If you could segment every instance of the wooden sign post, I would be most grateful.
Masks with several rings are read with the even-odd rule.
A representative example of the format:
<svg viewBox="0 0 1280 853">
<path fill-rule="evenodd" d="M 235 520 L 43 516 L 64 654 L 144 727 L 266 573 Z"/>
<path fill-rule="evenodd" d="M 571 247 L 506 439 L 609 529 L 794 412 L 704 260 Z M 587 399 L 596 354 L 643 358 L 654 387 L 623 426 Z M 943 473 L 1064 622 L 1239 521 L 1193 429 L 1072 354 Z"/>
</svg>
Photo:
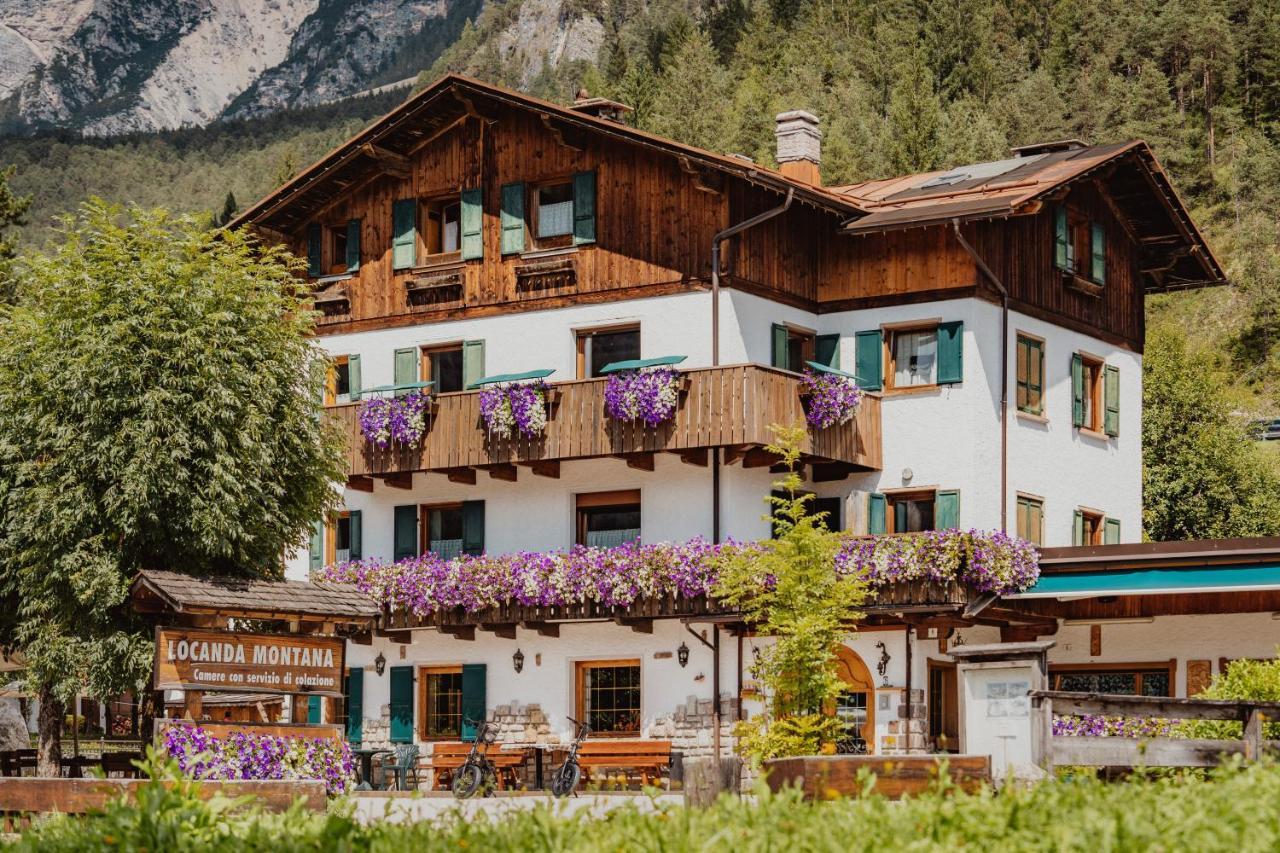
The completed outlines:
<svg viewBox="0 0 1280 853">
<path fill-rule="evenodd" d="M 156 627 L 155 690 L 255 692 L 277 694 L 306 694 L 341 698 L 343 694 L 343 675 L 345 671 L 345 643 L 342 638 L 330 637 L 243 633 L 183 627 Z"/>
</svg>

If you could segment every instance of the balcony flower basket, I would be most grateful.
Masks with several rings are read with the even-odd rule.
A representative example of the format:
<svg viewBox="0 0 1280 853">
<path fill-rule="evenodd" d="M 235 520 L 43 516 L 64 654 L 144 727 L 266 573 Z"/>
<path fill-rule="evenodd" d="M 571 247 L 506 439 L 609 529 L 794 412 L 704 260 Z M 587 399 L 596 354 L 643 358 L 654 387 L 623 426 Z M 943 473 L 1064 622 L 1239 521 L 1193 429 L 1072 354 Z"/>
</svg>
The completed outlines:
<svg viewBox="0 0 1280 853">
<path fill-rule="evenodd" d="M 190 778 L 225 781 L 260 780 L 317 780 L 324 783 L 329 794 L 334 796 L 346 792 L 354 782 L 355 770 L 350 749 L 344 741 L 332 738 L 291 737 L 237 730 L 223 736 L 216 736 L 198 725 L 178 724 L 166 729 L 163 742 L 163 753 L 176 760 L 181 771 Z"/>
<path fill-rule="evenodd" d="M 605 407 L 607 415 L 612 419 L 625 422 L 642 421 L 646 427 L 653 428 L 674 418 L 683 382 L 680 372 L 669 366 L 661 366 L 647 369 L 618 371 L 609 375 L 605 391 Z"/>
<path fill-rule="evenodd" d="M 548 401 L 550 388 L 543 380 L 527 383 L 506 383 L 492 385 L 481 390 L 479 399 L 482 417 L 490 436 L 506 440 L 519 435 L 526 438 L 534 438 L 542 434 L 548 421 Z"/>
<path fill-rule="evenodd" d="M 801 381 L 801 392 L 807 421 L 814 429 L 822 429 L 847 423 L 854 417 L 864 394 L 852 379 L 840 374 L 806 369 Z"/>
<path fill-rule="evenodd" d="M 359 416 L 361 431 L 366 441 L 383 450 L 388 449 L 393 443 L 406 447 L 416 447 L 425 433 L 432 402 L 431 396 L 419 390 L 405 395 L 391 398 L 375 397 L 367 399 L 362 404 Z"/>
</svg>

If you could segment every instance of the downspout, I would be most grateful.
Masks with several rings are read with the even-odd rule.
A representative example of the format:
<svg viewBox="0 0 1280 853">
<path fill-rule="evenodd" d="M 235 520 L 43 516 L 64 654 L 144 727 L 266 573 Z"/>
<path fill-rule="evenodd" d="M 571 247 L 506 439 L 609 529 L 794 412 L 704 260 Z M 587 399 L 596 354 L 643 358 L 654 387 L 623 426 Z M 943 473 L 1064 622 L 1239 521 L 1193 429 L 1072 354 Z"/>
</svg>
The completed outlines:
<svg viewBox="0 0 1280 853">
<path fill-rule="evenodd" d="M 1001 296 L 1001 350 L 1000 373 L 1000 427 L 1001 439 L 1000 462 L 1000 524 L 1002 532 L 1007 532 L 1008 442 L 1008 419 L 1007 415 L 1008 391 L 1008 338 L 1009 298 L 1007 289 L 961 232 L 959 219 L 952 219 L 952 225 L 956 239 L 973 260 L 978 268 L 996 288 Z"/>
</svg>

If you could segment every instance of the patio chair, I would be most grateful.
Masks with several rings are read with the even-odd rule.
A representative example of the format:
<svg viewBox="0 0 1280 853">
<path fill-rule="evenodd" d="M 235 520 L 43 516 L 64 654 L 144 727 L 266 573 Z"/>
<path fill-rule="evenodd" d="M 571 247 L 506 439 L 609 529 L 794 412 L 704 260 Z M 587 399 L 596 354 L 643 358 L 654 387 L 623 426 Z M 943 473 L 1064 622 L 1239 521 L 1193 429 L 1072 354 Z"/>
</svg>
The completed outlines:
<svg viewBox="0 0 1280 853">
<path fill-rule="evenodd" d="M 410 774 L 412 774 L 414 790 L 418 789 L 419 783 L 418 771 L 419 747 L 415 744 L 400 744 L 395 747 L 395 762 L 382 764 L 382 788 L 387 789 L 387 772 L 393 773 L 394 790 L 407 790 L 406 785 Z"/>
</svg>

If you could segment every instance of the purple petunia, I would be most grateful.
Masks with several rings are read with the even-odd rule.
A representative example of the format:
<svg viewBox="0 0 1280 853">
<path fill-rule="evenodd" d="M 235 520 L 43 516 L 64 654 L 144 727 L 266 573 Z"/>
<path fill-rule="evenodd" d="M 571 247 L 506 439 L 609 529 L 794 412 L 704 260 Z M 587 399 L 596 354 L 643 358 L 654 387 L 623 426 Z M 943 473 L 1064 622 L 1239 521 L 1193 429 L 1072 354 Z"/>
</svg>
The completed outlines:
<svg viewBox="0 0 1280 853">
<path fill-rule="evenodd" d="M 548 385 L 539 380 L 531 383 L 512 383 L 492 385 L 481 391 L 479 400 L 482 417 L 490 434 L 502 439 L 510 439 L 517 432 L 528 439 L 541 434 L 547 423 L 547 402 Z"/>
<path fill-rule="evenodd" d="M 1097 715 L 1054 715 L 1052 730 L 1053 736 L 1114 737 L 1122 737 L 1143 739 L 1173 736 L 1175 729 L 1174 724 L 1167 720 L 1148 717 L 1121 717 Z"/>
<path fill-rule="evenodd" d="M 623 421 L 642 420 L 648 427 L 655 427 L 674 416 L 678 402 L 680 373 L 669 366 L 644 370 L 619 371 L 609 376 L 605 391 L 605 409 L 610 418 Z"/>
<path fill-rule="evenodd" d="M 801 382 L 802 393 L 807 396 L 806 419 L 811 426 L 819 429 L 845 423 L 854 417 L 862 397 L 862 392 L 853 380 L 834 374 L 821 373 L 806 369 Z"/>
<path fill-rule="evenodd" d="M 268 734 L 257 735 L 243 730 L 234 731 L 224 737 L 215 737 L 198 725 L 180 724 L 165 729 L 164 748 L 168 755 L 177 761 L 183 773 L 194 778 L 225 781 L 250 780 L 314 779 L 324 782 L 329 795 L 344 793 L 355 778 L 355 770 L 349 746 L 343 740 L 327 738 L 280 737 Z"/>
<path fill-rule="evenodd" d="M 367 399 L 362 403 L 359 418 L 362 433 L 366 441 L 374 444 L 380 449 L 387 449 L 393 442 L 409 447 L 417 445 L 425 432 L 428 413 L 430 409 L 431 399 L 429 395 L 419 390 L 402 396 L 388 399 L 377 397 Z"/>
</svg>

